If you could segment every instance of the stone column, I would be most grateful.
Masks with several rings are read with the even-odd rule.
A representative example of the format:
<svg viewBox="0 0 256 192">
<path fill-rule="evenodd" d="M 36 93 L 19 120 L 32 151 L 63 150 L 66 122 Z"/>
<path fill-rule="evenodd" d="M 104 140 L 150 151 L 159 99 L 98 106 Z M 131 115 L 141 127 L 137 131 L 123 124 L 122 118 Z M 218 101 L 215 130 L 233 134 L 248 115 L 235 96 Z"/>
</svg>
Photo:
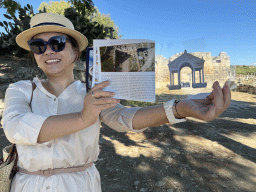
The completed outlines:
<svg viewBox="0 0 256 192">
<path fill-rule="evenodd" d="M 178 85 L 180 85 L 181 84 L 180 79 L 180 70 L 178 73 Z"/>
<path fill-rule="evenodd" d="M 202 70 L 202 74 L 203 84 L 204 82 L 204 67 Z"/>
<path fill-rule="evenodd" d="M 193 70 L 192 73 L 192 83 L 195 83 L 195 70 Z"/>
<path fill-rule="evenodd" d="M 199 73 L 200 83 L 202 83 L 201 78 L 201 70 L 199 70 Z"/>
</svg>

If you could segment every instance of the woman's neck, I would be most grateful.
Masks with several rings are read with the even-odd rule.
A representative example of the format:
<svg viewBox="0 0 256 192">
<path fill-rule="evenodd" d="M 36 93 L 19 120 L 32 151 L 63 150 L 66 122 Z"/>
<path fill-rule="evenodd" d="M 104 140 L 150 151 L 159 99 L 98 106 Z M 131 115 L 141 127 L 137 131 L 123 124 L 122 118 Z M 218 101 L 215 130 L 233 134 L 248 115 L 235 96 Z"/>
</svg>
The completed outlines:
<svg viewBox="0 0 256 192">
<path fill-rule="evenodd" d="M 44 86 L 48 91 L 49 92 L 56 96 L 57 97 L 70 85 L 75 81 L 74 77 L 70 77 L 72 78 L 65 78 L 61 79 L 53 78 L 48 78 L 45 83 Z"/>
</svg>

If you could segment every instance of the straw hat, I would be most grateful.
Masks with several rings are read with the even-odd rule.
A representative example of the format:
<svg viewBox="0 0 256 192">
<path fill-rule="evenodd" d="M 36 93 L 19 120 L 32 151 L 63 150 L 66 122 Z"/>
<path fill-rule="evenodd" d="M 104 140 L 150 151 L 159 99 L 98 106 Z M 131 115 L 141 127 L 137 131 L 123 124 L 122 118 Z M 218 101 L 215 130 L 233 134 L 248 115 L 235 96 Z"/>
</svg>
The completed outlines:
<svg viewBox="0 0 256 192">
<path fill-rule="evenodd" d="M 27 42 L 27 41 L 32 39 L 32 37 L 38 34 L 45 32 L 57 32 L 72 36 L 77 42 L 79 46 L 79 50 L 81 51 L 85 49 L 88 45 L 88 41 L 86 37 L 81 33 L 75 30 L 73 25 L 70 20 L 65 17 L 62 15 L 51 13 L 39 13 L 41 14 L 37 14 L 31 18 L 30 25 L 30 29 L 26 30 L 21 33 L 16 37 L 16 41 L 19 46 L 29 51 L 30 51 L 30 48 Z"/>
</svg>

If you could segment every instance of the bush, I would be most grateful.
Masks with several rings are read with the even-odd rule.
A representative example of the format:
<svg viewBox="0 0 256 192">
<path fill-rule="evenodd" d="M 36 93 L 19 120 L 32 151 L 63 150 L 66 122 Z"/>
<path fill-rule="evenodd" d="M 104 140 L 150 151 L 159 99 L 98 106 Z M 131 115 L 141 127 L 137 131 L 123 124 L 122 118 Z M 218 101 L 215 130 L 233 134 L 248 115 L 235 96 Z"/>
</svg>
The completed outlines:
<svg viewBox="0 0 256 192">
<path fill-rule="evenodd" d="M 7 54 L 14 55 L 20 57 L 24 57 L 24 55 L 28 55 L 28 51 L 27 51 L 23 49 L 18 46 L 15 40 L 16 36 L 25 30 L 29 29 L 30 27 L 29 23 L 31 18 L 34 14 L 33 11 L 33 7 L 28 4 L 26 5 L 28 6 L 24 6 L 24 8 L 19 7 L 18 12 L 19 17 L 18 18 L 14 15 L 6 14 L 3 15 L 9 20 L 12 20 L 12 22 L 5 22 L 7 21 L 0 22 L 0 26 L 5 28 L 6 33 L 1 32 L 0 41 L 0 54 Z"/>
</svg>

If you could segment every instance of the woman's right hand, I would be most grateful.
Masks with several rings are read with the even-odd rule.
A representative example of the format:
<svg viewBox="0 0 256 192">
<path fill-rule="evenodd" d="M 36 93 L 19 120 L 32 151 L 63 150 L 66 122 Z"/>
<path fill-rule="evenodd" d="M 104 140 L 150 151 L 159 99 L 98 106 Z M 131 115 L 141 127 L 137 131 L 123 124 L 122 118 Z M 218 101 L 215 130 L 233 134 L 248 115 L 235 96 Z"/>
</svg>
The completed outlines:
<svg viewBox="0 0 256 192">
<path fill-rule="evenodd" d="M 102 89 L 110 84 L 110 81 L 104 81 L 94 86 L 86 95 L 84 99 L 84 104 L 83 108 L 81 112 L 81 117 L 83 121 L 92 125 L 97 122 L 98 119 L 101 111 L 106 109 L 111 108 L 117 105 L 120 101 L 120 99 L 110 98 L 116 95 L 112 92 L 108 91 L 103 91 Z"/>
</svg>

